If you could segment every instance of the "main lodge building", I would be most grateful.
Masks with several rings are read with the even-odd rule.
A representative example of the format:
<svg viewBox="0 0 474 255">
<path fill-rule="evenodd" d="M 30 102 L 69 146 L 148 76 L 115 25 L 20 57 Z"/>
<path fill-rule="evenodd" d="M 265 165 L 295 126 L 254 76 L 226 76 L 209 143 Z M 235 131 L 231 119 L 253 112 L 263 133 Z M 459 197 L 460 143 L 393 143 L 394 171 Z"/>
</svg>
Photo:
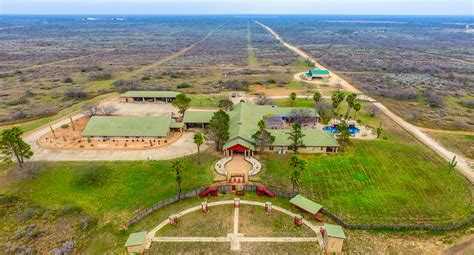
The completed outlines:
<svg viewBox="0 0 474 255">
<path fill-rule="evenodd" d="M 250 105 L 241 102 L 235 105 L 232 111 L 228 112 L 230 118 L 229 129 L 229 140 L 223 145 L 223 151 L 227 154 L 231 154 L 235 152 L 242 152 L 248 155 L 253 155 L 255 150 L 259 150 L 257 143 L 252 139 L 252 135 L 257 132 L 257 124 L 259 120 L 264 119 L 267 123 L 268 131 L 276 138 L 273 144 L 265 146 L 264 150 L 269 151 L 275 151 L 279 153 L 286 153 L 291 142 L 288 138 L 289 129 L 284 129 L 285 123 L 289 121 L 292 111 L 300 109 L 305 109 L 313 118 L 314 122 L 318 122 L 320 116 L 313 108 L 278 107 L 274 107 L 266 105 Z M 303 142 L 306 146 L 299 151 L 303 153 L 328 153 L 337 152 L 339 148 L 339 144 L 329 132 L 321 130 L 303 128 Z M 212 117 L 213 112 L 187 111 L 184 117 L 184 124 L 187 128 L 194 127 L 201 128 L 206 126 Z"/>
</svg>

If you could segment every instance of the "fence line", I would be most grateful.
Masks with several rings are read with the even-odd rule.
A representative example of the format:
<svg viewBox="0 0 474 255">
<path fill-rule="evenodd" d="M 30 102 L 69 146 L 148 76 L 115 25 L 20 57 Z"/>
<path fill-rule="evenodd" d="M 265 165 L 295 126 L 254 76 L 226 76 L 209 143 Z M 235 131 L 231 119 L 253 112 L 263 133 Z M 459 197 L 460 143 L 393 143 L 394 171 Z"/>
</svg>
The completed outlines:
<svg viewBox="0 0 474 255">
<path fill-rule="evenodd" d="M 324 215 L 330 218 L 343 227 L 348 229 L 369 230 L 453 230 L 468 224 L 474 221 L 474 214 L 472 214 L 466 218 L 448 225 L 416 224 L 397 224 L 393 225 L 375 224 L 353 224 L 347 223 L 338 216 L 323 208 L 319 211 Z M 175 194 L 175 196 L 159 202 L 151 207 L 144 210 L 126 222 L 125 227 L 129 227 L 151 213 L 175 202 L 179 200 L 179 196 Z M 266 188 L 277 196 L 285 198 L 293 198 L 296 194 L 280 190 L 276 188 L 268 187 Z M 204 187 L 202 188 L 198 188 L 181 194 L 181 199 L 188 198 L 197 197 L 200 193 L 208 187 Z M 223 192 L 232 191 L 232 185 L 217 185 L 218 191 Z M 255 192 L 257 189 L 257 185 L 244 185 L 243 187 L 245 191 L 250 191 Z"/>
</svg>

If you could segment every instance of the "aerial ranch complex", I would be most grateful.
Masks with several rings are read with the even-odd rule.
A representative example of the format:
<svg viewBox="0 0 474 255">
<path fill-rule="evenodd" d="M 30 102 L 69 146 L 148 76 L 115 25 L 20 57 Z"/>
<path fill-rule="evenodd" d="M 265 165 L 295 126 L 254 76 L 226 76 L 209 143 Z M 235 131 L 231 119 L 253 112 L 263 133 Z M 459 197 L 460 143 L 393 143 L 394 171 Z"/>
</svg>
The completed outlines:
<svg viewBox="0 0 474 255">
<path fill-rule="evenodd" d="M 0 15 L 0 219 L 0 254 L 125 254 L 129 255 L 174 254 L 299 254 L 341 255 L 350 254 L 418 254 L 441 255 L 474 254 L 474 33 L 472 16 L 380 15 L 356 2 L 363 0 L 345 1 L 345 12 L 365 11 L 375 15 L 301 15 L 280 13 L 299 9 L 306 13 L 325 10 L 340 3 L 307 1 L 302 5 L 292 1 L 238 1 L 209 7 L 217 1 L 185 1 L 162 5 L 162 1 L 146 1 L 150 12 L 166 12 L 170 10 L 209 12 L 224 8 L 236 13 L 251 7 L 254 13 L 268 9 L 277 14 L 181 15 L 141 15 L 113 14 L 117 9 L 137 11 L 141 5 L 129 0 L 96 0 L 104 5 L 56 0 L 53 4 L 29 7 L 40 13 L 63 3 L 68 8 L 84 5 L 86 12 L 104 10 L 111 15 L 72 14 L 82 9 L 71 10 L 69 15 Z M 396 0 L 385 11 L 394 12 L 425 4 Z M 431 7 L 456 5 L 467 0 L 430 3 L 425 0 L 427 8 L 414 11 L 429 13 Z M 0 10 L 16 5 L 29 6 L 17 0 L 1 0 Z"/>
<path fill-rule="evenodd" d="M 331 153 L 338 152 L 339 144 L 330 132 L 313 128 L 319 123 L 320 115 L 312 108 L 282 107 L 275 107 L 268 105 L 251 105 L 241 102 L 236 104 L 229 113 L 230 119 L 229 138 L 223 147 L 224 154 L 229 155 L 236 151 L 253 155 L 257 145 L 252 136 L 257 130 L 257 121 L 264 119 L 271 133 L 275 138 L 274 142 L 265 146 L 264 150 L 282 153 L 286 153 L 290 144 L 288 137 L 289 124 L 291 120 L 291 114 L 296 111 L 304 110 L 310 119 L 303 131 L 305 148 L 301 149 L 301 153 Z M 180 132 L 184 129 L 204 129 L 209 123 L 216 110 L 190 110 L 185 111 L 183 119 L 173 118 L 171 113 L 166 116 L 92 116 L 82 134 L 83 138 L 106 139 L 148 139 L 165 140 L 171 132 Z M 121 95 L 123 102 L 147 103 L 154 102 L 171 102 L 180 93 L 169 91 L 130 91 Z"/>
</svg>

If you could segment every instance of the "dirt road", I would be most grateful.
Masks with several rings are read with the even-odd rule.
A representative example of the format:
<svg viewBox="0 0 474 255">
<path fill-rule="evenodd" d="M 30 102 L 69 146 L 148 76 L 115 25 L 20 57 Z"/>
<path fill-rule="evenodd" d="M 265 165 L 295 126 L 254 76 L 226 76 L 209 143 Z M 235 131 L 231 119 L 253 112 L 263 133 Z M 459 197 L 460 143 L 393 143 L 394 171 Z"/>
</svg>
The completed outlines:
<svg viewBox="0 0 474 255">
<path fill-rule="evenodd" d="M 433 150 L 443 158 L 450 161 L 455 155 L 458 161 L 457 168 L 471 183 L 474 183 L 474 169 L 466 159 L 448 150 L 427 135 L 419 128 L 407 122 L 392 112 L 379 102 L 368 96 L 361 95 L 359 96 L 365 97 L 367 101 L 371 101 L 377 107 L 385 114 L 403 128 L 424 144 Z M 282 37 L 269 27 L 257 21 L 254 21 L 261 26 L 287 47 L 302 57 L 310 61 L 319 69 L 328 69 L 320 64 L 313 58 L 300 49 L 284 41 Z M 353 92 L 358 94 L 362 94 L 362 92 L 340 77 L 335 73 L 331 72 L 331 79 L 336 81 L 347 91 Z"/>
</svg>

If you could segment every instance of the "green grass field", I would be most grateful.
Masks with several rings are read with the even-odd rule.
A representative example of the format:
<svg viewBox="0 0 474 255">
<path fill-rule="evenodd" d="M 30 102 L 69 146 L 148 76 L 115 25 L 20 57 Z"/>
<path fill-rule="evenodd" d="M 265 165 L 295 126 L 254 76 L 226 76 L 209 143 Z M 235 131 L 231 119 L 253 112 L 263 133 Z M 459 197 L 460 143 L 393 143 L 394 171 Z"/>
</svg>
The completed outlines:
<svg viewBox="0 0 474 255">
<path fill-rule="evenodd" d="M 116 215 L 121 214 L 128 217 L 132 216 L 138 211 L 146 208 L 162 200 L 177 194 L 177 186 L 171 166 L 172 161 L 118 161 L 114 162 L 99 162 L 95 163 L 85 162 L 55 162 L 45 163 L 44 168 L 49 169 L 41 173 L 35 180 L 24 180 L 1 187 L 0 192 L 14 194 L 20 197 L 28 199 L 34 203 L 44 207 L 54 209 L 72 205 L 81 207 L 87 212 L 97 217 L 102 217 L 108 214 Z M 185 169 L 183 173 L 183 191 L 207 185 L 212 182 L 213 174 L 209 168 L 215 157 L 206 155 L 202 165 L 197 165 L 194 157 L 184 159 Z M 89 185 L 78 183 L 92 167 L 101 173 L 99 178 L 91 177 L 97 180 Z"/>
<path fill-rule="evenodd" d="M 461 219 L 473 213 L 473 206 L 471 198 L 472 186 L 456 172 L 449 173 L 447 164 L 430 150 L 424 147 L 398 143 L 389 139 L 388 141 L 355 141 L 343 152 L 333 155 L 311 155 L 303 156 L 308 162 L 308 167 L 302 176 L 302 193 L 320 203 L 330 211 L 343 217 L 346 221 L 354 223 L 425 223 L 442 224 Z M 266 167 L 262 177 L 264 184 L 290 189 L 290 174 L 292 170 L 288 163 L 288 157 L 273 155 L 264 159 Z"/>
<path fill-rule="evenodd" d="M 227 98 L 223 95 L 215 96 L 204 95 L 198 94 L 189 94 L 191 95 L 187 95 L 192 99 L 191 104 L 191 106 L 196 107 L 218 107 L 220 100 L 225 99 Z"/>
</svg>

